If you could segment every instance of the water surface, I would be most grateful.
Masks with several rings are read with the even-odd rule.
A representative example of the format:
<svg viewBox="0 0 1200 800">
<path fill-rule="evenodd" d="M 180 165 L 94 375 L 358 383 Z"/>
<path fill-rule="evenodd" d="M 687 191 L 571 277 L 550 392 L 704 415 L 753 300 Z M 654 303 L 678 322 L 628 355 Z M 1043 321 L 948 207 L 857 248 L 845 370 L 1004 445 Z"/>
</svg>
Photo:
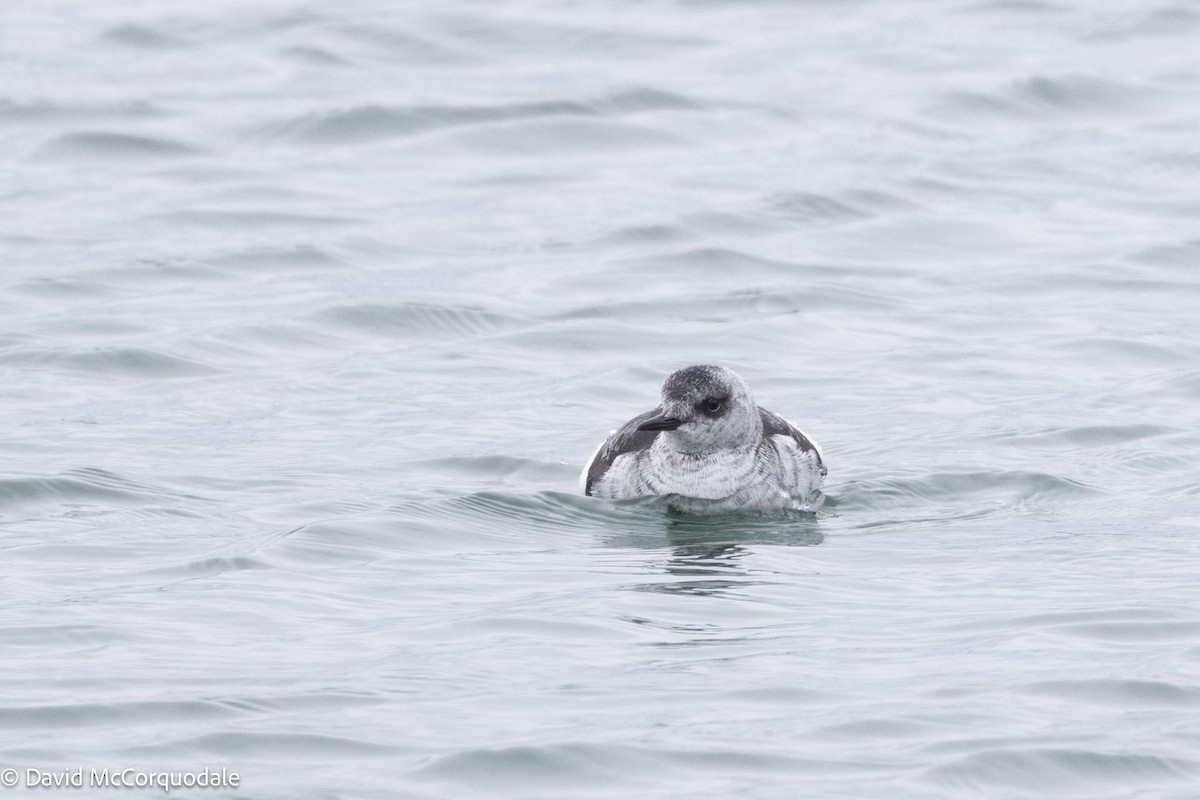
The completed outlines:
<svg viewBox="0 0 1200 800">
<path fill-rule="evenodd" d="M 58 0 L 0 10 L 0 398 L 5 434 L 0 441 L 0 766 L 20 769 L 238 770 L 242 786 L 194 796 L 371 798 L 888 797 L 1194 798 L 1200 781 L 1200 284 L 1199 5 L 1195 2 L 763 2 L 360 4 L 98 3 Z M 829 465 L 828 504 L 816 515 L 698 519 L 577 496 L 577 471 L 608 430 L 654 405 L 664 375 L 695 361 L 738 369 L 763 403 L 820 440 Z"/>
</svg>

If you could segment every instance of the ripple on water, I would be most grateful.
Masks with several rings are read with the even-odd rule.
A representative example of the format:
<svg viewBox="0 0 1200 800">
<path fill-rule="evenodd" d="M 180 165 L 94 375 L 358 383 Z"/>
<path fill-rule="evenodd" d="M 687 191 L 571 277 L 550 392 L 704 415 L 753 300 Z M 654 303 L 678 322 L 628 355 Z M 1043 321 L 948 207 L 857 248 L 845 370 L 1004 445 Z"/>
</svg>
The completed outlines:
<svg viewBox="0 0 1200 800">
<path fill-rule="evenodd" d="M 1173 390 L 1183 395 L 1192 397 L 1194 399 L 1200 400 L 1200 370 L 1184 370 L 1172 378 L 1169 383 Z"/>
<path fill-rule="evenodd" d="M 565 278 L 564 289 L 586 296 L 598 290 L 615 295 L 603 303 L 586 303 L 548 318 L 559 320 L 629 319 L 642 325 L 657 338 L 671 335 L 674 331 L 660 324 L 664 318 L 709 323 L 720 321 L 750 327 L 759 326 L 764 315 L 830 312 L 894 311 L 902 304 L 896 293 L 876 280 L 878 270 L 843 267 L 833 272 L 828 264 L 768 259 L 726 248 L 695 248 L 688 251 L 630 258 L 627 265 L 650 278 L 665 277 L 662 291 L 652 282 L 634 299 L 628 299 L 628 278 L 621 272 L 609 269 Z M 704 277 L 683 287 L 670 278 L 682 272 Z"/>
<path fill-rule="evenodd" d="M 1068 355 L 1082 358 L 1098 360 L 1123 359 L 1130 361 L 1167 366 L 1173 366 L 1179 363 L 1181 354 L 1177 346 L 1169 346 L 1147 341 L 1134 341 L 1117 337 L 1094 336 L 1085 338 L 1065 338 L 1056 344 L 1056 349 Z"/>
<path fill-rule="evenodd" d="M 444 18 L 443 29 L 474 52 L 492 52 L 507 56 L 517 51 L 527 58 L 536 54 L 557 58 L 577 58 L 583 53 L 607 59 L 620 54 L 660 57 L 664 52 L 707 46 L 710 40 L 684 35 L 669 35 L 652 31 L 557 23 L 544 20 L 536 21 L 527 17 L 514 26 L 510 19 L 472 14 Z"/>
<path fill-rule="evenodd" d="M 828 286 L 843 286 L 847 278 L 860 279 L 868 285 L 901 274 L 899 269 L 893 265 L 882 267 L 839 264 L 835 267 L 824 261 L 800 261 L 766 257 L 730 247 L 704 246 L 632 259 L 628 262 L 642 271 L 666 275 L 676 275 L 682 272 L 702 271 L 707 281 L 728 281 L 730 285 L 744 286 L 751 282 L 765 283 L 773 290 L 800 282 L 807 286 L 815 282 L 825 281 Z M 845 286 L 847 290 L 863 289 L 863 286 Z M 887 290 L 880 286 L 878 292 L 883 295 Z"/>
<path fill-rule="evenodd" d="M 1120 785 L 1125 793 L 1135 786 L 1145 790 L 1153 788 L 1182 788 L 1195 781 L 1200 772 L 1193 761 L 1148 754 L 1032 747 L 1020 749 L 987 749 L 930 769 L 926 774 L 933 782 L 960 789 L 983 791 L 1015 789 L 1044 794 L 1048 787 L 1054 787 L 1055 795 L 1085 796 L 1083 793 L 1097 792 L 1104 796 L 1115 785 Z"/>
<path fill-rule="evenodd" d="M 304 49 L 317 49 L 333 55 L 337 63 L 354 63 L 363 61 L 415 65 L 432 65 L 443 68 L 461 63 L 477 63 L 477 56 L 437 38 L 416 35 L 410 30 L 401 30 L 396 27 L 365 22 L 338 21 L 328 27 L 331 35 L 318 46 L 308 42 L 299 46 Z"/>
<path fill-rule="evenodd" d="M 183 48 L 186 43 L 159 30 L 145 25 L 130 23 L 125 23 L 107 29 L 101 36 L 102 40 L 134 49 L 151 50 L 165 50 Z"/>
<path fill-rule="evenodd" d="M 108 726 L 134 723 L 138 724 L 171 723 L 181 718 L 195 720 L 225 719 L 241 716 L 233 709 L 217 701 L 136 701 L 103 704 L 93 703 L 78 703 L 67 705 L 36 705 L 0 707 L 0 724 L 6 727 L 41 728 L 57 728 L 65 726 Z"/>
<path fill-rule="evenodd" d="M 326 758 L 366 756 L 396 756 L 403 748 L 374 742 L 364 737 L 341 736 L 274 731 L 261 732 L 240 730 L 227 730 L 175 742 L 164 748 L 165 753 L 198 752 L 227 759 L 231 763 L 248 756 L 259 757 L 282 756 L 290 757 L 303 756 Z"/>
<path fill-rule="evenodd" d="M 575 323 L 599 319 L 621 320 L 648 325 L 647 320 L 664 318 L 701 323 L 723 322 L 732 325 L 756 326 L 769 317 L 848 308 L 884 309 L 894 307 L 894 300 L 883 292 L 819 283 L 806 285 L 803 289 L 788 291 L 765 289 L 741 289 L 724 293 L 679 294 L 670 299 L 624 300 L 577 308 L 555 316 L 556 320 Z"/>
<path fill-rule="evenodd" d="M 192 145 L 171 139 L 151 136 L 99 131 L 61 134 L 45 144 L 42 151 L 46 155 L 61 157 L 142 159 L 198 155 L 202 150 Z"/>
<path fill-rule="evenodd" d="M 1180 4 L 1170 4 L 1155 8 L 1138 9 L 1141 13 L 1118 16 L 1101 30 L 1089 38 L 1096 41 L 1113 40 L 1124 40 L 1136 37 L 1169 37 L 1186 36 L 1200 28 L 1200 14 L 1190 8 Z"/>
<path fill-rule="evenodd" d="M 327 48 L 310 45 L 297 45 L 283 48 L 279 53 L 283 57 L 310 65 L 325 68 L 351 66 L 352 62 Z"/>
<path fill-rule="evenodd" d="M 640 89 L 603 97 L 590 101 L 556 100 L 483 106 L 450 106 L 446 105 L 402 106 L 364 105 L 346 109 L 319 111 L 266 123 L 255 129 L 257 133 L 271 137 L 318 143 L 352 143 L 412 136 L 439 130 L 503 123 L 532 122 L 568 118 L 597 118 L 657 111 L 683 111 L 699 108 L 698 102 L 684 96 L 651 89 Z"/>
<path fill-rule="evenodd" d="M 1200 617 L 1194 611 L 1171 608 L 1131 608 L 1111 607 L 1103 609 L 1067 611 L 1014 616 L 946 626 L 946 630 L 989 631 L 1012 631 L 1026 636 L 1034 632 L 1043 634 L 1104 643 L 1133 644 L 1163 641 L 1194 641 L 1200 646 Z"/>
<path fill-rule="evenodd" d="M 867 479 L 840 485 L 835 496 L 831 494 L 829 505 L 842 511 L 863 509 L 884 511 L 916 505 L 930 512 L 930 518 L 937 518 L 939 509 L 953 509 L 957 517 L 983 516 L 1004 508 L 1033 503 L 1051 503 L 1064 499 L 1097 495 L 1098 490 L 1076 481 L 1047 473 L 1020 471 L 983 471 L 954 473 L 932 473 L 922 476 Z M 861 527 L 894 524 L 894 520 L 865 522 Z"/>
<path fill-rule="evenodd" d="M 739 776 L 787 776 L 851 775 L 862 777 L 887 769 L 884 763 L 866 760 L 826 760 L 748 749 L 716 748 L 685 750 L 612 744 L 571 743 L 545 745 L 470 749 L 444 755 L 409 773 L 412 778 L 424 781 L 449 781 L 494 787 L 496 781 L 517 782 L 526 787 L 548 788 L 566 785 L 602 785 L 609 788 L 634 783 L 659 782 L 668 775 L 677 786 L 718 777 L 726 780 Z"/>
<path fill-rule="evenodd" d="M 194 209 L 146 215 L 145 220 L 158 221 L 174 225 L 182 225 L 221 230 L 251 230 L 277 228 L 284 228 L 300 230 L 307 228 L 324 228 L 347 225 L 357 221 L 351 218 L 335 216 L 279 212 L 273 209 L 250 209 L 234 210 Z"/>
<path fill-rule="evenodd" d="M 277 319 L 256 324 L 229 326 L 213 334 L 205 343 L 197 345 L 197 349 L 213 357 L 229 359 L 233 353 L 243 364 L 247 358 L 284 354 L 292 355 L 343 350 L 346 345 L 343 339 L 326 331 L 318 330 L 300 320 Z"/>
<path fill-rule="evenodd" d="M 33 363 L 60 367 L 68 370 L 86 372 L 122 380 L 169 379 L 211 375 L 223 372 L 220 368 L 192 359 L 142 347 L 99 347 L 90 349 L 72 348 L 48 350 L 19 350 L 6 353 L 2 360 L 9 363 Z"/>
<path fill-rule="evenodd" d="M 953 92 L 945 95 L 936 110 L 942 116 L 972 115 L 977 116 L 997 115 L 1022 118 L 1083 116 L 1125 112 L 1146 106 L 1159 93 L 1147 87 L 1084 75 L 1034 76 L 1010 84 L 1007 88 L 992 92 Z"/>
<path fill-rule="evenodd" d="M 162 117 L 167 115 L 162 108 L 144 100 L 116 101 L 106 103 L 102 101 L 91 103 L 84 102 L 58 103 L 44 99 L 18 101 L 0 97 L 0 121 L 32 122 L 67 121 L 77 124 L 82 119 L 105 118 L 135 119 Z"/>
<path fill-rule="evenodd" d="M 605 150 L 629 150 L 643 148 L 681 147 L 686 141 L 682 136 L 648 124 L 601 118 L 535 118 L 493 124 L 488 126 L 463 130 L 456 135 L 452 145 L 486 153 L 543 158 L 549 153 L 569 153 Z"/>
<path fill-rule="evenodd" d="M 344 263 L 341 259 L 320 248 L 309 245 L 294 245 L 289 247 L 254 247 L 218 254 L 206 260 L 211 266 L 236 268 L 239 274 L 243 273 L 247 270 L 266 271 L 277 271 L 294 274 L 299 271 L 322 271 L 344 267 Z"/>
<path fill-rule="evenodd" d="M 1160 425 L 1131 423 L 1125 424 L 1073 426 L 1061 428 L 1052 428 L 1034 432 L 998 434 L 992 437 L 997 441 L 1020 448 L 1057 448 L 1106 447 L 1176 433 L 1177 429 Z"/>
<path fill-rule="evenodd" d="M 69 299 L 76 298 L 101 298 L 114 296 L 115 292 L 110 288 L 90 279 L 55 277 L 37 277 L 12 284 L 7 287 L 8 292 L 37 297 Z"/>
<path fill-rule="evenodd" d="M 826 195 L 801 192 L 790 192 L 772 195 L 765 200 L 766 212 L 795 221 L 830 223 L 847 222 L 871 218 L 875 214 L 860 205 L 842 201 Z"/>
<path fill-rule="evenodd" d="M 465 306 L 412 302 L 405 302 L 389 304 L 369 302 L 325 308 L 319 314 L 319 318 L 340 327 L 352 329 L 357 332 L 392 338 L 400 333 L 423 338 L 452 338 L 478 336 L 494 333 L 527 323 L 517 317 L 486 310 L 477 306 Z"/>
<path fill-rule="evenodd" d="M 692 235 L 685 226 L 660 224 L 658 225 L 638 225 L 619 228 L 605 235 L 595 242 L 599 245 L 612 245 L 635 248 L 642 248 L 648 245 L 655 245 L 676 244 L 690 241 Z"/>
<path fill-rule="evenodd" d="M 540 534 L 544 543 L 612 529 L 615 525 L 622 528 L 661 529 L 662 511 L 650 511 L 642 504 L 612 504 L 577 494 L 549 491 L 526 493 L 511 491 L 480 491 L 426 503 L 423 513 L 436 515 L 439 520 L 454 520 L 453 524 L 467 524 L 483 531 L 489 531 L 510 541 L 529 542 L 528 532 Z"/>
<path fill-rule="evenodd" d="M 555 462 L 505 455 L 494 454 L 475 456 L 460 456 L 415 460 L 405 465 L 404 472 L 423 479 L 423 484 L 427 486 L 441 485 L 450 489 L 457 495 L 464 484 L 472 484 L 491 488 L 506 489 L 512 486 L 534 486 L 561 485 L 566 481 L 575 481 L 579 471 L 578 467 Z M 442 477 L 441 481 L 432 480 L 435 475 Z"/>
<path fill-rule="evenodd" d="M 270 569 L 272 565 L 260 559 L 243 556 L 217 556 L 192 561 L 171 570 L 177 574 L 188 577 L 223 574 L 248 570 L 255 570 Z"/>
<path fill-rule="evenodd" d="M 1021 690 L 1031 694 L 1062 700 L 1071 704 L 1082 702 L 1087 704 L 1125 709 L 1165 707 L 1174 709 L 1200 707 L 1200 686 L 1169 683 L 1162 681 L 1095 679 L 1082 678 L 1069 681 L 1044 681 L 1023 686 Z"/>
<path fill-rule="evenodd" d="M 1168 267 L 1178 269 L 1190 279 L 1194 274 L 1195 267 L 1200 261 L 1200 240 L 1189 240 L 1178 244 L 1154 246 L 1137 251 L 1131 254 L 1130 258 L 1135 261 L 1155 266 Z"/>
<path fill-rule="evenodd" d="M 161 504 L 166 497 L 185 498 L 191 500 L 199 499 L 197 495 L 183 494 L 151 485 L 107 470 L 96 468 L 83 468 L 65 472 L 50 478 L 22 477 L 0 479 L 0 510 L 19 506 L 55 503 L 142 505 L 154 503 Z"/>
<path fill-rule="evenodd" d="M 460 552 L 468 550 L 540 547 L 611 523 L 614 513 L 587 507 L 580 497 L 551 492 L 527 494 L 513 491 L 488 491 L 404 501 L 388 508 L 373 508 L 349 515 L 343 514 L 307 524 L 281 534 L 271 554 L 305 563 L 324 564 L 369 561 L 398 554 Z"/>
</svg>

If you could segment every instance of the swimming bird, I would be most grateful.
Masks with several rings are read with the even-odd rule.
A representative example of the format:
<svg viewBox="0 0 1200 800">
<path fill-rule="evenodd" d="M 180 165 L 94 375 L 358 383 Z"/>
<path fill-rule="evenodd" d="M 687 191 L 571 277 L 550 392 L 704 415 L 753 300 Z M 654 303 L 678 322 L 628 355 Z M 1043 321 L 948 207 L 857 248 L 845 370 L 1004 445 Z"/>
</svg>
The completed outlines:
<svg viewBox="0 0 1200 800">
<path fill-rule="evenodd" d="M 820 489 L 827 471 L 817 444 L 785 419 L 756 405 L 743 378 L 721 366 L 693 365 L 672 373 L 663 384 L 660 406 L 634 418 L 615 431 L 596 449 L 579 478 L 583 494 L 617 500 L 655 495 L 677 510 L 706 512 L 742 509 L 816 509 L 823 500 Z"/>
</svg>

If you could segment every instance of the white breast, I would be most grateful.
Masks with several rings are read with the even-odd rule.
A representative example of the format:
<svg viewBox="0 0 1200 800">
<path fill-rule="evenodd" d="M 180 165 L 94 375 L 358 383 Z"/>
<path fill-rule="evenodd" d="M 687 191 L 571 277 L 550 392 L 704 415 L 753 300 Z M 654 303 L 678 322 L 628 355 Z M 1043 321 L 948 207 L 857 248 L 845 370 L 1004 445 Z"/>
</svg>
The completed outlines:
<svg viewBox="0 0 1200 800">
<path fill-rule="evenodd" d="M 656 495 L 676 494 L 694 498 L 714 500 L 724 498 L 764 481 L 753 450 L 720 451 L 706 455 L 699 459 L 674 452 L 661 439 L 650 448 L 648 462 L 648 477 Z"/>
</svg>

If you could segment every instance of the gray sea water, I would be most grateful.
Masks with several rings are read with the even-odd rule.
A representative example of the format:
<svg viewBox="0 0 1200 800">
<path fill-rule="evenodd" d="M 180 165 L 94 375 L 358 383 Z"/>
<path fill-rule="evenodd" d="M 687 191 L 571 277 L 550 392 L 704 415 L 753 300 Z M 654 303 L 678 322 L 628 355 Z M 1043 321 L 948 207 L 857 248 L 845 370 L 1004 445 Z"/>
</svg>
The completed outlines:
<svg viewBox="0 0 1200 800">
<path fill-rule="evenodd" d="M 931 0 L 571 2 L 211 2 L 39 0 L 0 7 L 0 768 L 17 770 L 12 796 L 162 796 L 161 790 L 91 786 L 89 771 L 237 771 L 238 787 L 171 791 L 170 797 L 323 798 L 1200 798 L 1200 1 Z M 692 517 L 578 496 L 577 471 L 609 429 L 654 405 L 665 374 L 693 362 L 726 364 L 743 374 L 761 402 L 821 441 L 829 468 L 827 505 L 815 515 Z M 50 776 L 83 770 L 83 788 L 31 789 L 29 769 Z"/>
</svg>

